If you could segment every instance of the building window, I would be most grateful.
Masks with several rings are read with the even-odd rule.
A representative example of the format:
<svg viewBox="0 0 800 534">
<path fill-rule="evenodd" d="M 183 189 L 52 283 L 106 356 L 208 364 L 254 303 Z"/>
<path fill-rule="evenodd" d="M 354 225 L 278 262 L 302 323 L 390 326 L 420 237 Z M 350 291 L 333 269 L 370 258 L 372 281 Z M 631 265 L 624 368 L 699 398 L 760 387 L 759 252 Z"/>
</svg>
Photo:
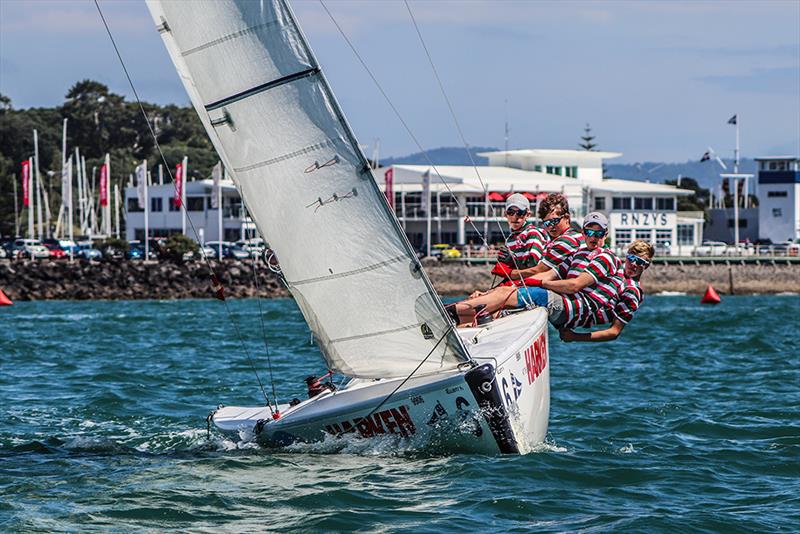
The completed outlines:
<svg viewBox="0 0 800 534">
<path fill-rule="evenodd" d="M 636 210 L 653 210 L 653 197 L 635 197 L 634 205 Z"/>
<path fill-rule="evenodd" d="M 173 212 L 177 212 L 181 210 L 180 205 L 176 202 L 174 197 L 169 197 L 168 202 L 168 211 Z"/>
<path fill-rule="evenodd" d="M 570 177 L 576 178 L 577 176 L 577 166 L 569 166 L 571 167 L 566 167 L 564 168 L 565 172 L 565 176 Z"/>
<path fill-rule="evenodd" d="M 672 230 L 656 230 L 656 248 L 663 250 L 668 250 L 672 243 Z"/>
<path fill-rule="evenodd" d="M 631 238 L 632 230 L 619 228 L 620 229 L 615 229 L 614 238 L 614 242 L 618 248 L 627 248 L 631 243 Z"/>
<path fill-rule="evenodd" d="M 613 197 L 612 202 L 612 206 L 614 210 L 631 210 L 631 197 Z"/>
<path fill-rule="evenodd" d="M 772 213 L 773 213 L 773 217 L 782 217 L 782 209 L 780 208 L 773 208 Z"/>
<path fill-rule="evenodd" d="M 542 170 L 542 166 L 540 165 L 535 165 L 534 167 L 534 171 L 537 172 L 541 172 Z"/>
<path fill-rule="evenodd" d="M 128 198 L 127 201 L 127 211 L 130 212 L 142 212 L 143 210 L 144 209 L 139 207 L 138 198 L 134 197 L 135 198 Z"/>
<path fill-rule="evenodd" d="M 595 198 L 594 209 L 597 211 L 604 211 L 605 209 L 605 197 L 597 197 Z"/>
<path fill-rule="evenodd" d="M 225 228 L 223 232 L 225 242 L 226 241 L 233 242 L 238 241 L 241 237 L 242 233 L 240 229 L 236 228 Z"/>
<path fill-rule="evenodd" d="M 204 197 L 198 196 L 193 196 L 191 197 L 187 197 L 187 211 L 204 211 Z"/>
<path fill-rule="evenodd" d="M 562 167 L 560 166 L 546 166 L 546 173 L 548 174 L 552 174 L 561 176 L 562 174 Z"/>
<path fill-rule="evenodd" d="M 778 197 L 787 197 L 789 192 L 785 191 L 768 191 L 767 196 L 771 198 Z"/>
<path fill-rule="evenodd" d="M 739 228 L 747 228 L 747 224 L 748 220 L 746 219 L 739 218 Z M 734 228 L 734 225 L 735 219 L 729 219 L 728 218 L 727 223 L 728 228 Z"/>
<path fill-rule="evenodd" d="M 163 210 L 163 199 L 160 197 L 154 197 L 150 199 L 151 203 L 150 210 L 152 212 L 162 212 Z"/>
<path fill-rule="evenodd" d="M 635 240 L 642 240 L 652 242 L 652 229 L 644 229 L 640 228 L 634 230 L 634 236 Z"/>
<path fill-rule="evenodd" d="M 678 244 L 681 245 L 694 245 L 694 225 L 688 224 L 677 224 Z"/>
<path fill-rule="evenodd" d="M 667 198 L 656 198 L 656 210 L 672 211 L 676 210 L 675 209 L 675 201 L 673 197 Z"/>
</svg>

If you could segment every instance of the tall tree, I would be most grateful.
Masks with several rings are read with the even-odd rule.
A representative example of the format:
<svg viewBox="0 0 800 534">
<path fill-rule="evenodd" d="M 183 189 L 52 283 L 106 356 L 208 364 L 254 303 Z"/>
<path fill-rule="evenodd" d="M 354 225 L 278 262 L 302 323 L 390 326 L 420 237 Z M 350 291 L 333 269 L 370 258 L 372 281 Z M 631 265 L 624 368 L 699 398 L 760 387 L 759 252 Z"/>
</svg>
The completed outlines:
<svg viewBox="0 0 800 534">
<path fill-rule="evenodd" d="M 579 143 L 579 146 L 585 150 L 590 151 L 594 150 L 598 145 L 592 141 L 596 138 L 591 133 L 591 128 L 588 122 L 584 129 L 584 134 L 585 135 L 581 136 L 582 143 Z"/>
</svg>

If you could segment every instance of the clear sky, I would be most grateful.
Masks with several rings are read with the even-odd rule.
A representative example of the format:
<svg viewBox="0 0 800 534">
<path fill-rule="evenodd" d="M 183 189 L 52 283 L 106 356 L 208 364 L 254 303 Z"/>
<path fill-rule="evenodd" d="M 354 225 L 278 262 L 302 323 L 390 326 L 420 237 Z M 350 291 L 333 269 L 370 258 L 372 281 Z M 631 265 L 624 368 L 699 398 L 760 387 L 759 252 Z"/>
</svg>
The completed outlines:
<svg viewBox="0 0 800 534">
<path fill-rule="evenodd" d="M 752 156 L 800 153 L 800 1 L 714 1 L 710 2 L 610 1 L 548 1 L 411 1 L 412 7 L 470 145 L 502 147 L 506 99 L 512 148 L 575 148 L 585 123 L 590 122 L 601 149 L 624 152 L 623 161 L 682 161 L 698 158 L 710 144 L 722 155 L 732 155 L 735 130 L 725 122 L 735 113 L 740 114 L 742 154 Z M 131 93 L 91 0 L 0 0 L 0 92 L 10 97 L 15 108 L 58 105 L 73 82 L 89 77 L 130 98 Z M 330 0 L 326 3 L 426 149 L 461 144 L 403 3 L 395 0 L 368 2 Z M 359 140 L 370 145 L 380 138 L 382 156 L 398 156 L 418 151 L 317 1 L 302 0 L 291 3 Z M 188 104 L 188 100 L 142 1 L 100 0 L 141 97 L 149 102 Z"/>
</svg>

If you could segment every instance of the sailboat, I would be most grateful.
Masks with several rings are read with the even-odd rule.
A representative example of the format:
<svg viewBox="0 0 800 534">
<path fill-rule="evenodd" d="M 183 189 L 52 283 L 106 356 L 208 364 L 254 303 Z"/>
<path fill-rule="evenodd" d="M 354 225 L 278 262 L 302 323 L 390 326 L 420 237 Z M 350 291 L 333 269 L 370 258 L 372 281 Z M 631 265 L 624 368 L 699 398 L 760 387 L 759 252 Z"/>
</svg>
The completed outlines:
<svg viewBox="0 0 800 534">
<path fill-rule="evenodd" d="M 258 230 L 278 256 L 282 279 L 302 312 L 329 370 L 347 379 L 339 388 L 326 388 L 300 403 L 247 407 L 222 405 L 209 418 L 219 430 L 234 437 L 249 435 L 262 445 L 277 446 L 341 437 L 414 439 L 421 443 L 442 443 L 461 452 L 525 454 L 545 439 L 549 414 L 549 356 L 546 312 L 541 309 L 525 310 L 477 327 L 455 328 L 377 182 L 290 8 L 285 0 L 147 0 L 147 5 L 188 94 L 217 152 L 235 183 Z"/>
</svg>

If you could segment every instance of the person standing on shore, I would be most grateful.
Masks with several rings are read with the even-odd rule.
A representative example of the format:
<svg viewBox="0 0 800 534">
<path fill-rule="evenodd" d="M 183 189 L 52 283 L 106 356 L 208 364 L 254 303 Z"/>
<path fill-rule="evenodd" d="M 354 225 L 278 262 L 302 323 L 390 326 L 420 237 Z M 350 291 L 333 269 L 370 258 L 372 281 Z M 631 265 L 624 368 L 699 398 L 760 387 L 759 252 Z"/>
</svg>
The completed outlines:
<svg viewBox="0 0 800 534">
<path fill-rule="evenodd" d="M 596 342 L 613 341 L 621 335 L 622 331 L 633 319 L 634 315 L 643 302 L 644 298 L 640 283 L 641 276 L 651 263 L 655 253 L 652 244 L 642 240 L 637 240 L 629 246 L 624 264 L 624 277 L 622 289 L 615 299 L 606 307 L 600 309 L 575 327 L 588 328 L 604 324 L 612 324 L 606 329 L 583 333 L 576 333 L 570 328 L 564 328 L 559 331 L 560 338 L 564 341 Z"/>
<path fill-rule="evenodd" d="M 530 213 L 530 202 L 525 196 L 519 193 L 514 193 L 506 199 L 505 215 L 509 226 L 510 232 L 505 241 L 505 248 L 498 254 L 497 263 L 491 273 L 507 279 L 507 273 L 517 269 L 524 269 L 537 265 L 543 256 L 547 240 L 546 234 L 533 223 L 528 220 Z"/>
</svg>

